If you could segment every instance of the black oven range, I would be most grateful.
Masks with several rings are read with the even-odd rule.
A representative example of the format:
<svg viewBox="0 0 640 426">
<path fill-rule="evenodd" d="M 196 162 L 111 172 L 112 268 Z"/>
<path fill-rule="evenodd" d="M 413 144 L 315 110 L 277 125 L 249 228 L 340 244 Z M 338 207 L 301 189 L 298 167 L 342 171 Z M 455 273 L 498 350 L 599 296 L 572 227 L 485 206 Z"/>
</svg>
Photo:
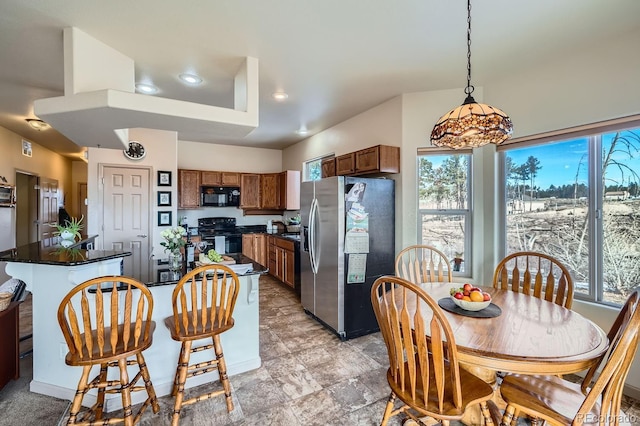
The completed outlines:
<svg viewBox="0 0 640 426">
<path fill-rule="evenodd" d="M 224 244 L 224 253 L 242 253 L 242 234 L 247 233 L 255 233 L 266 232 L 266 225 L 258 225 L 236 226 L 236 218 L 232 217 L 209 217 L 198 219 L 198 232 L 201 236 L 201 240 L 208 243 L 207 250 L 213 248 L 217 251 L 221 251 L 221 244 Z"/>
</svg>

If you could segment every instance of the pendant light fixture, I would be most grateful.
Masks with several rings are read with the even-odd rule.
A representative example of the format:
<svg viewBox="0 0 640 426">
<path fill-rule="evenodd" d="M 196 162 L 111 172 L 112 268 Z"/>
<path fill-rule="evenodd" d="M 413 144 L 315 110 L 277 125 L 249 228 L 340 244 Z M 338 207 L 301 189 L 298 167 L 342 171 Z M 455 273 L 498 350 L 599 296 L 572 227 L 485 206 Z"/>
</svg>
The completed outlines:
<svg viewBox="0 0 640 426">
<path fill-rule="evenodd" d="M 501 110 L 492 106 L 476 102 L 472 95 L 474 88 L 471 84 L 471 1 L 467 0 L 468 23 L 467 32 L 467 85 L 464 91 L 467 96 L 463 104 L 445 114 L 438 120 L 431 133 L 431 143 L 436 146 L 457 149 L 479 147 L 489 143 L 500 144 L 511 137 L 513 130 L 511 119 Z"/>
</svg>

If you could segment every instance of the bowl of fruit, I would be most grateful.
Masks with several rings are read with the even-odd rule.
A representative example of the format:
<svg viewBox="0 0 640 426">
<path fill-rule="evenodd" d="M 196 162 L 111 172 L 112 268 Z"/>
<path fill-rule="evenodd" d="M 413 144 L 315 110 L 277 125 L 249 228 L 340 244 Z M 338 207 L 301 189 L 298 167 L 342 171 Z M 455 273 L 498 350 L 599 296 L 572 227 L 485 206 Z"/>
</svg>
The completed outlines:
<svg viewBox="0 0 640 426">
<path fill-rule="evenodd" d="M 481 288 L 475 287 L 468 283 L 465 283 L 463 287 L 457 288 L 452 288 L 450 291 L 450 295 L 453 302 L 462 309 L 469 311 L 479 311 L 489 306 L 491 302 L 491 296 L 488 292 L 483 292 Z"/>
</svg>

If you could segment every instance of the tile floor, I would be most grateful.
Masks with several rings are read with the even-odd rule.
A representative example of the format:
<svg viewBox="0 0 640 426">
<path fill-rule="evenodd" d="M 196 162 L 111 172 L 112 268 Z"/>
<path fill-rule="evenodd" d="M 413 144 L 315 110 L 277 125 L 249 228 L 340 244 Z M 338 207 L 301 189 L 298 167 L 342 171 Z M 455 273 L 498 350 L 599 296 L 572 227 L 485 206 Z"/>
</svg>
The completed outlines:
<svg viewBox="0 0 640 426">
<path fill-rule="evenodd" d="M 387 357 L 383 341 L 378 333 L 343 342 L 304 313 L 298 300 L 292 291 L 270 277 L 262 277 L 260 281 L 260 343 L 263 365 L 258 369 L 231 377 L 235 410 L 228 414 L 222 397 L 206 401 L 183 408 L 181 425 L 275 425 L 279 426 L 316 425 L 379 425 L 389 392 L 385 377 Z M 66 423 L 68 402 L 28 392 L 29 357 L 22 361 L 23 377 L 0 391 L 0 425 L 57 425 Z M 160 398 L 161 412 L 154 416 L 149 409 L 143 417 L 141 425 L 169 425 L 173 400 L 169 397 Z M 625 398 L 622 409 L 640 422 L 640 402 Z M 192 394 L 202 392 L 202 386 L 186 392 Z M 396 416 L 389 424 L 400 425 L 400 419 Z M 520 425 L 527 425 L 527 421 L 521 420 Z"/>
</svg>

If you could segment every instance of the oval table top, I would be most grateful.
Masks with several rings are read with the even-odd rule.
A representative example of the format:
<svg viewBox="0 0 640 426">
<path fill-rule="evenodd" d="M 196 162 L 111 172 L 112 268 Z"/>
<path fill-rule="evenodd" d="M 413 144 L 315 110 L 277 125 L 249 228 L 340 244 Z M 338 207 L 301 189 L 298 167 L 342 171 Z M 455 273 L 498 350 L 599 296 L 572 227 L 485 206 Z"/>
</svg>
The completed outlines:
<svg viewBox="0 0 640 426">
<path fill-rule="evenodd" d="M 454 333 L 460 361 L 480 367 L 507 372 L 527 374 L 567 374 L 582 371 L 590 367 L 608 349 L 608 340 L 605 332 L 596 324 L 577 313 L 551 302 L 508 290 L 495 289 L 491 287 L 480 287 L 491 294 L 493 303 L 502 308 L 502 314 L 494 318 L 472 318 L 442 310 L 447 318 Z M 444 297 L 449 297 L 449 288 L 461 286 L 448 283 L 426 283 L 419 285 L 436 301 Z M 429 309 L 423 309 L 424 317 L 429 316 Z"/>
</svg>

